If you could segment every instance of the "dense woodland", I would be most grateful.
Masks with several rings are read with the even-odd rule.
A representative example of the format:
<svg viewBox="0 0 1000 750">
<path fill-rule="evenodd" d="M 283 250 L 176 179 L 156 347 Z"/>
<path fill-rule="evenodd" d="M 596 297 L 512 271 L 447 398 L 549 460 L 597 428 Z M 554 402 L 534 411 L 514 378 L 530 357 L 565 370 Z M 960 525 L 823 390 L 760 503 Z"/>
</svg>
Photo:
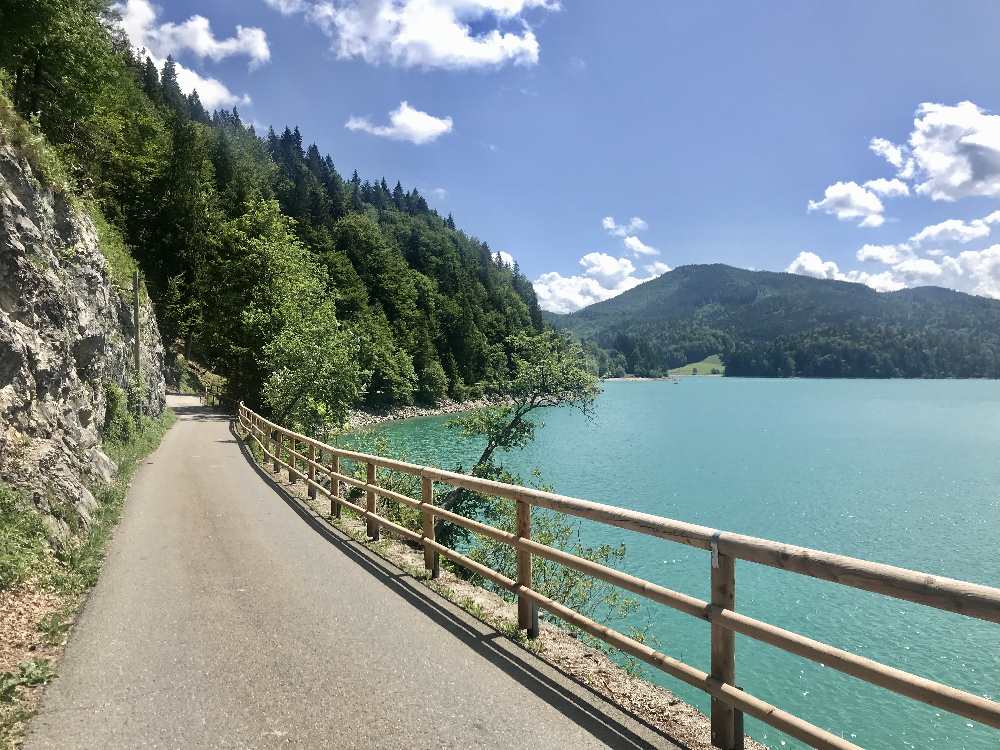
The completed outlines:
<svg viewBox="0 0 1000 750">
<path fill-rule="evenodd" d="M 722 265 L 683 266 L 619 296 L 569 315 L 547 315 L 555 326 L 572 331 L 583 339 L 601 374 L 665 375 L 668 370 L 719 353 L 726 365 L 726 376 L 815 377 L 1000 378 L 1000 301 L 929 287 L 880 294 L 861 284 L 815 279 L 786 273 L 754 272 Z"/>
<path fill-rule="evenodd" d="M 115 25 L 106 0 L 9 0 L 0 5 L 0 86 L 22 116 L 31 119 L 57 151 L 67 188 L 89 206 L 104 234 L 123 241 L 142 269 L 165 340 L 227 377 L 231 395 L 300 421 L 324 420 L 354 402 L 392 405 L 473 396 L 502 359 L 502 345 L 512 334 L 542 330 L 542 317 L 530 282 L 483 242 L 457 229 L 453 218 L 433 211 L 417 189 L 383 177 L 363 180 L 355 170 L 346 179 L 329 156 L 305 141 L 297 126 L 258 134 L 235 110 L 207 112 L 196 93 L 182 94 L 172 59 L 159 68 L 134 50 Z"/>
</svg>

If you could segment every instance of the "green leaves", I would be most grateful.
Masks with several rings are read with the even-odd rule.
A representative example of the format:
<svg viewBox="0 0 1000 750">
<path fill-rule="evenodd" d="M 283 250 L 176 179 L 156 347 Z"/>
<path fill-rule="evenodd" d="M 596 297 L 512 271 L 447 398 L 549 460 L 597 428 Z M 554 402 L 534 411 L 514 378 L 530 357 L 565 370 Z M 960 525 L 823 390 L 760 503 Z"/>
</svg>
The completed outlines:
<svg viewBox="0 0 1000 750">
<path fill-rule="evenodd" d="M 31 687 L 45 684 L 55 677 L 56 673 L 50 662 L 45 659 L 20 662 L 16 672 L 0 672 L 0 702 L 11 703 L 17 698 L 17 689 L 22 686 Z"/>
</svg>

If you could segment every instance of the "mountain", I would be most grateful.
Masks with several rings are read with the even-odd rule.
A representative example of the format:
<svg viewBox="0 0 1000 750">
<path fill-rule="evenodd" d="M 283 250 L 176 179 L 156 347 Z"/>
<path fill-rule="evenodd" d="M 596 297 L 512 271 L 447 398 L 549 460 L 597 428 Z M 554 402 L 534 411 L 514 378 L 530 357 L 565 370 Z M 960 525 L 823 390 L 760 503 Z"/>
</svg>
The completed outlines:
<svg viewBox="0 0 1000 750">
<path fill-rule="evenodd" d="M 567 315 L 546 315 L 552 326 L 572 332 L 587 342 L 602 373 L 628 372 L 645 375 L 663 374 L 667 369 L 721 353 L 729 375 L 828 377 L 1000 377 L 1000 301 L 929 286 L 880 294 L 865 285 L 714 264 L 682 266 L 620 295 Z"/>
</svg>

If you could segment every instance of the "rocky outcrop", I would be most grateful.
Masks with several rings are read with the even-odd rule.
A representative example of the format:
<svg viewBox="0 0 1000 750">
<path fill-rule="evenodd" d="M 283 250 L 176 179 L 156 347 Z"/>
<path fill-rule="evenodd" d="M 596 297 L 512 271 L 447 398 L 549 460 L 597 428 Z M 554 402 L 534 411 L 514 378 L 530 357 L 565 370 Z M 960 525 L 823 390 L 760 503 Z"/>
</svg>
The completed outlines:
<svg viewBox="0 0 1000 750">
<path fill-rule="evenodd" d="M 111 480 L 117 469 L 99 445 L 107 414 L 106 388 L 110 383 L 132 392 L 146 414 L 157 415 L 164 409 L 163 347 L 151 307 L 144 294 L 138 333 L 133 322 L 130 290 L 118 290 L 113 283 L 93 223 L 66 198 L 41 184 L 19 152 L 0 138 L 0 482 L 25 490 L 46 519 L 55 542 L 65 541 L 73 530 L 89 523 L 97 502 L 86 486 Z M 132 346 L 137 334 L 141 345 L 141 386 L 136 388 Z"/>
</svg>

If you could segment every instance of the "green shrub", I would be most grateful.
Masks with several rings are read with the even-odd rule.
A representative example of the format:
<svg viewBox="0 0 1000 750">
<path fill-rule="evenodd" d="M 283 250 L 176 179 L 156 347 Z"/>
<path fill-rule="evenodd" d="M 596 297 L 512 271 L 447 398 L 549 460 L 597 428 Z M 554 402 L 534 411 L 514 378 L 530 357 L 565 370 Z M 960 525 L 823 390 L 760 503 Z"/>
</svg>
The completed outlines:
<svg viewBox="0 0 1000 750">
<path fill-rule="evenodd" d="M 134 439 L 137 428 L 135 420 L 129 410 L 129 400 L 125 392 L 117 385 L 110 383 L 105 383 L 106 411 L 103 440 L 108 443 L 123 445 L 128 443 Z"/>
<path fill-rule="evenodd" d="M 4 140 L 17 147 L 27 160 L 36 176 L 57 193 L 73 193 L 73 183 L 69 172 L 56 149 L 49 144 L 37 123 L 24 120 L 17 112 L 7 93 L 9 83 L 7 74 L 0 69 L 0 140 Z"/>
<path fill-rule="evenodd" d="M 24 507 L 15 493 L 8 488 L 0 485 L 0 590 L 7 590 L 15 587 L 31 576 L 45 561 L 47 538 L 45 526 L 38 514 Z"/>
</svg>

